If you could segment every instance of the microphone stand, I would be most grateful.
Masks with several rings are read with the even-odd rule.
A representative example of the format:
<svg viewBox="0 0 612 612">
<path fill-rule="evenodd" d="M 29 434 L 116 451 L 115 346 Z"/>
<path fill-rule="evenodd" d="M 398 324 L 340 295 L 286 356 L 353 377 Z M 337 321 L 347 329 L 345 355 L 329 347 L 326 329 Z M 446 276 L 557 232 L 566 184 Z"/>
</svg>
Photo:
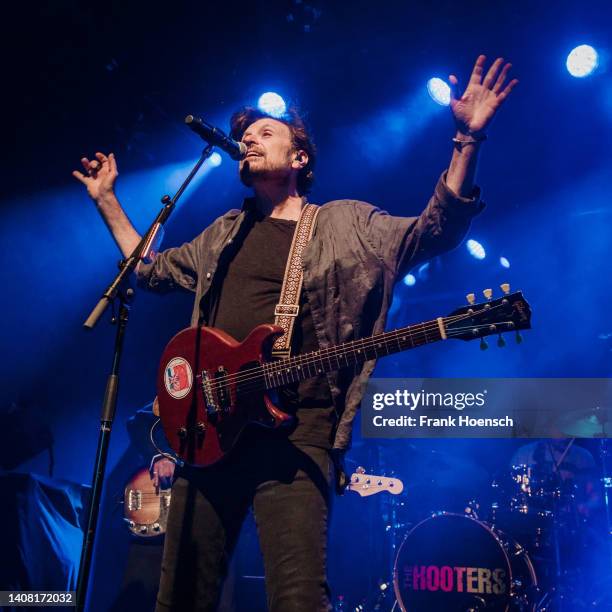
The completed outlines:
<svg viewBox="0 0 612 612">
<path fill-rule="evenodd" d="M 111 432 L 116 410 L 119 384 L 119 369 L 131 302 L 135 291 L 131 288 L 124 289 L 123 285 L 140 260 L 146 256 L 162 231 L 163 226 L 173 211 L 177 202 L 204 162 L 212 153 L 214 146 L 210 144 L 203 150 L 199 159 L 173 197 L 166 195 L 161 199 L 163 206 L 154 221 L 130 256 L 120 264 L 120 270 L 84 323 L 84 328 L 93 329 L 108 306 L 118 297 L 119 301 L 119 314 L 111 319 L 111 323 L 117 325 L 111 373 L 108 378 L 102 407 L 100 429 L 93 476 L 87 526 L 82 545 L 77 585 L 76 602 L 77 611 L 81 612 L 85 609 L 95 537 Z"/>
</svg>

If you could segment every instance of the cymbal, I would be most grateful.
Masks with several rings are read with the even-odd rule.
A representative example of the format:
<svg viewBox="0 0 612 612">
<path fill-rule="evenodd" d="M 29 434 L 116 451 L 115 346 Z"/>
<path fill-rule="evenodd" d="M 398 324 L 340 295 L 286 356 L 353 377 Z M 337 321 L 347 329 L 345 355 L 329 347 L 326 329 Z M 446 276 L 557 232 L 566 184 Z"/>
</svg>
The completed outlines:
<svg viewBox="0 0 612 612">
<path fill-rule="evenodd" d="M 610 418 L 610 411 L 608 408 L 596 406 L 591 408 L 579 409 L 560 416 L 557 423 L 557 427 L 564 436 L 571 437 L 612 437 L 612 422 Z"/>
</svg>

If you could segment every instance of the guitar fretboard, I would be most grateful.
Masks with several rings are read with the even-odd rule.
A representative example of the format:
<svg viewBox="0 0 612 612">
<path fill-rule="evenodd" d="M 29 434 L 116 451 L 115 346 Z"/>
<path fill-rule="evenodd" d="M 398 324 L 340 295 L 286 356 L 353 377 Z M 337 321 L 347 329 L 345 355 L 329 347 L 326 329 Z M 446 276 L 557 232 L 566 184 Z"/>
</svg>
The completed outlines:
<svg viewBox="0 0 612 612">
<path fill-rule="evenodd" d="M 266 363 L 261 365 L 266 389 L 271 389 L 314 377 L 320 374 L 351 367 L 372 359 L 411 349 L 426 344 L 442 340 L 442 333 L 437 319 L 372 336 L 352 341 L 317 351 L 306 353 L 280 361 Z"/>
</svg>

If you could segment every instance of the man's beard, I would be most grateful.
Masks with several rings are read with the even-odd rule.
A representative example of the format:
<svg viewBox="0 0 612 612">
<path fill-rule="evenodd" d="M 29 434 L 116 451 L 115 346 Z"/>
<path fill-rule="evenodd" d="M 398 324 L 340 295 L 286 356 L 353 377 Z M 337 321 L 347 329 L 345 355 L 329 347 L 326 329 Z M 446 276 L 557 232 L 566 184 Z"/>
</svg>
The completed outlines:
<svg viewBox="0 0 612 612">
<path fill-rule="evenodd" d="M 259 181 L 268 179 L 276 182 L 280 180 L 288 180 L 288 176 L 284 176 L 282 172 L 273 170 L 268 167 L 267 163 L 259 164 L 252 168 L 249 160 L 245 160 L 245 161 L 240 169 L 240 179 L 243 184 L 248 187 L 252 187 L 255 181 Z"/>
<path fill-rule="evenodd" d="M 249 161 L 245 160 L 240 170 L 240 177 L 241 181 L 244 185 L 251 188 L 253 184 L 253 180 L 259 176 L 265 176 L 265 168 L 256 169 L 252 169 Z"/>
</svg>

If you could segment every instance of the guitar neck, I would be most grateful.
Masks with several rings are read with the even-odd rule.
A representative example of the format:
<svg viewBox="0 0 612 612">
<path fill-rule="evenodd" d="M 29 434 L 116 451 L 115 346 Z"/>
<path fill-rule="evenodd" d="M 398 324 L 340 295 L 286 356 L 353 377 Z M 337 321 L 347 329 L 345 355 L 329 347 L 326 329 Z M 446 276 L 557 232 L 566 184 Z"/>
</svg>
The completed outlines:
<svg viewBox="0 0 612 612">
<path fill-rule="evenodd" d="M 441 340 L 445 338 L 444 317 L 436 319 L 338 345 L 288 358 L 283 360 L 264 364 L 263 370 L 266 389 L 272 389 L 317 376 L 321 374 L 354 366 L 369 360 L 414 348 Z"/>
</svg>

